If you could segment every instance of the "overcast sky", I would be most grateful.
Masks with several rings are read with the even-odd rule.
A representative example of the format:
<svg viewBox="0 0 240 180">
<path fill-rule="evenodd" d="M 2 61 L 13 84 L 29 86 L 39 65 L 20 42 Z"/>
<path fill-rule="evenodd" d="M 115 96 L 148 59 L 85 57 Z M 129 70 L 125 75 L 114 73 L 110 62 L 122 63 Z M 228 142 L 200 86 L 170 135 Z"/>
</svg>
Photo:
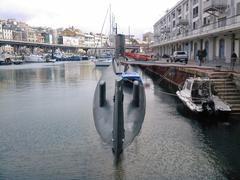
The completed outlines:
<svg viewBox="0 0 240 180">
<path fill-rule="evenodd" d="M 100 32 L 109 5 L 111 4 L 113 14 L 115 15 L 115 20 L 118 25 L 118 32 L 121 33 L 128 34 L 130 29 L 130 33 L 139 36 L 139 35 L 149 31 L 153 31 L 153 25 L 163 14 L 180 0 L 62 0 L 41 0 L 37 1 L 33 0 L 0 0 L 0 19 L 14 18 L 18 20 L 24 21 L 33 26 L 44 26 L 56 28 L 74 26 L 79 28 L 85 32 Z M 108 33 L 110 28 L 109 27 L 110 18 L 107 18 L 107 21 L 104 27 L 104 33 Z"/>
</svg>

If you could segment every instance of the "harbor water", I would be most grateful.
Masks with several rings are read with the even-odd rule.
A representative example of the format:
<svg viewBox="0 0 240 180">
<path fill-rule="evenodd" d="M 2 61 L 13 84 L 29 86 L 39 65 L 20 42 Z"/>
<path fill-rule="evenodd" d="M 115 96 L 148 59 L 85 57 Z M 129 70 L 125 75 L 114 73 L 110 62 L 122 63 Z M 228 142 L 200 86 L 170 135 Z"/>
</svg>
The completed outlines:
<svg viewBox="0 0 240 180">
<path fill-rule="evenodd" d="M 17 180 L 44 179 L 126 179 L 223 179 L 240 179 L 240 124 L 235 122 L 206 123 L 195 119 L 195 117 L 184 116 L 178 109 L 179 104 L 176 97 L 163 93 L 164 89 L 154 82 L 150 77 L 140 70 L 145 85 L 146 101 L 146 113 L 140 134 L 134 140 L 124 151 L 121 161 L 115 165 L 111 147 L 103 142 L 95 128 L 92 109 L 94 90 L 105 68 L 96 68 L 92 62 L 68 62 L 70 63 L 36 64 L 31 64 L 4 66 L 0 66 L 0 180 L 11 179 Z"/>
</svg>

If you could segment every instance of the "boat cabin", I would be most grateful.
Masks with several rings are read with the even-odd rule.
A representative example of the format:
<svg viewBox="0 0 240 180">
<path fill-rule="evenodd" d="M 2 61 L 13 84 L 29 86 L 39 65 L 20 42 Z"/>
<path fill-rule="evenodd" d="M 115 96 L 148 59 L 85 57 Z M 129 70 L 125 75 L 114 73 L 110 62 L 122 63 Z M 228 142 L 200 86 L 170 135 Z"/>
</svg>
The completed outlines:
<svg viewBox="0 0 240 180">
<path fill-rule="evenodd" d="M 183 87 L 183 91 L 186 96 L 190 98 L 196 103 L 201 103 L 203 99 L 207 99 L 211 97 L 212 95 L 211 85 L 211 81 L 207 78 L 191 78 L 186 80 L 184 85 Z"/>
</svg>

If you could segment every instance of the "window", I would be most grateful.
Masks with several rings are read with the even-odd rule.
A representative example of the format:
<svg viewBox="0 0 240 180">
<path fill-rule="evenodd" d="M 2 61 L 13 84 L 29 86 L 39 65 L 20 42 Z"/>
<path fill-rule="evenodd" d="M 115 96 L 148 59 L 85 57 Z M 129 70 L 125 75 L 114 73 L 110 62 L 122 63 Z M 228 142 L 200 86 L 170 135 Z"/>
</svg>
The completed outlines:
<svg viewBox="0 0 240 180">
<path fill-rule="evenodd" d="M 240 15 L 240 3 L 237 3 L 236 14 L 236 15 Z"/>
<path fill-rule="evenodd" d="M 207 60 L 209 56 L 209 41 L 205 41 L 205 49 L 207 53 L 207 58 L 206 56 Z"/>
<path fill-rule="evenodd" d="M 186 55 L 186 52 L 182 51 L 177 52 L 178 55 Z"/>
<path fill-rule="evenodd" d="M 224 59 L 225 57 L 225 40 L 224 39 L 220 39 L 219 44 L 219 57 L 220 59 Z"/>
<path fill-rule="evenodd" d="M 187 4 L 186 2 L 186 12 L 188 12 L 189 6 L 188 2 Z"/>
<path fill-rule="evenodd" d="M 207 24 L 207 20 L 206 16 L 203 20 L 203 25 L 206 25 Z"/>
<path fill-rule="evenodd" d="M 197 27 L 196 22 L 193 22 L 193 30 L 197 29 Z"/>
<path fill-rule="evenodd" d="M 187 82 L 187 85 L 186 87 L 189 91 L 191 88 L 191 82 Z"/>
<path fill-rule="evenodd" d="M 182 14 L 181 13 L 181 8 L 178 8 L 177 11 L 178 11 L 178 15 Z"/>
<path fill-rule="evenodd" d="M 222 27 L 226 26 L 226 17 L 222 18 L 219 18 L 218 23 L 218 27 Z"/>
<path fill-rule="evenodd" d="M 193 18 L 199 17 L 198 16 L 198 6 L 194 8 L 193 9 Z"/>
</svg>

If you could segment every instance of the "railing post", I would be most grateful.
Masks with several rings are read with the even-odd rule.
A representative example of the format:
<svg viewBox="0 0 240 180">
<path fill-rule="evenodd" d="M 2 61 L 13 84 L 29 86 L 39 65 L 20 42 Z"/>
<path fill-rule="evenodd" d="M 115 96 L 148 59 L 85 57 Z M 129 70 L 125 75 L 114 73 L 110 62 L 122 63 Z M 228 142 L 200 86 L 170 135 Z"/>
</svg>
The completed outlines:
<svg viewBox="0 0 240 180">
<path fill-rule="evenodd" d="M 139 89 L 140 91 L 139 85 L 139 81 L 134 81 L 133 86 L 133 104 L 137 107 L 139 107 Z"/>
<path fill-rule="evenodd" d="M 106 101 L 106 85 L 105 81 L 100 81 L 99 86 L 99 106 L 102 107 L 103 107 Z"/>
<path fill-rule="evenodd" d="M 122 79 L 119 79 L 115 81 L 115 88 L 114 103 L 113 122 L 113 134 L 112 132 L 113 138 L 113 151 L 115 155 L 116 158 L 118 158 L 120 154 L 121 154 L 123 150 L 124 132 L 124 122 L 123 103 L 123 83 Z"/>
</svg>

